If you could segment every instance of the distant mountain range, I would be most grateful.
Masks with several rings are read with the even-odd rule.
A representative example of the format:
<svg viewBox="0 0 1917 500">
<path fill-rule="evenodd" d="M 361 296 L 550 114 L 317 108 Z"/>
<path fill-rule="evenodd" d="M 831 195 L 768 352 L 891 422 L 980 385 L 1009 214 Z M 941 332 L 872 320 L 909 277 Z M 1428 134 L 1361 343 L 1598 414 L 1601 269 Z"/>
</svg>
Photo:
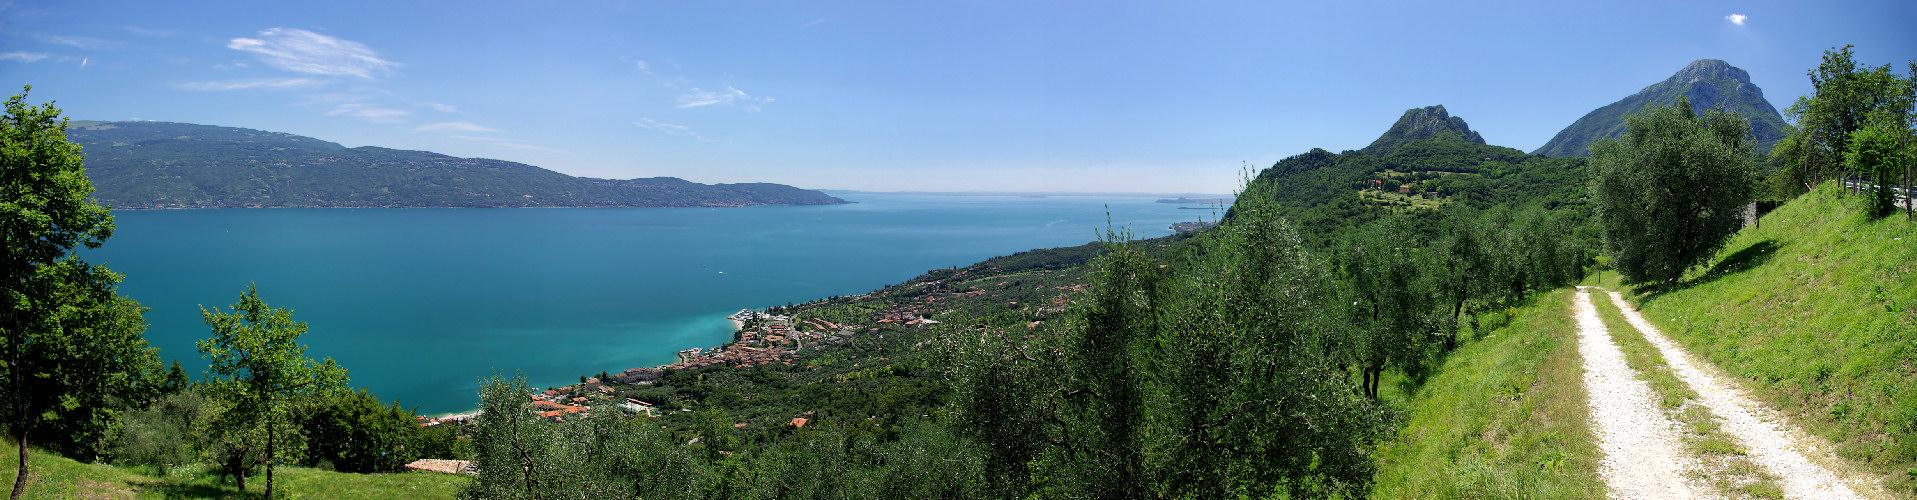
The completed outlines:
<svg viewBox="0 0 1917 500">
<path fill-rule="evenodd" d="M 1590 144 L 1598 140 L 1621 136 L 1625 130 L 1623 117 L 1649 106 L 1673 104 L 1681 97 L 1687 97 L 1693 109 L 1700 112 L 1717 107 L 1743 116 L 1750 121 L 1752 134 L 1756 141 L 1754 152 L 1766 153 L 1774 143 L 1785 136 L 1785 123 L 1781 115 L 1764 97 L 1761 89 L 1751 83 L 1748 73 L 1721 60 L 1703 59 L 1691 63 L 1666 80 L 1647 87 L 1618 101 L 1592 111 L 1561 131 L 1553 139 L 1532 153 L 1556 157 L 1588 157 Z"/>
<path fill-rule="evenodd" d="M 361 207 L 668 207 L 838 204 L 847 202 L 820 192 L 771 183 L 701 184 L 670 177 L 619 180 L 575 177 L 521 163 L 481 158 L 460 158 L 429 152 L 369 147 L 347 148 L 335 143 L 297 135 L 240 128 L 165 122 L 104 122 L 76 121 L 69 124 L 68 137 L 83 147 L 88 174 L 96 190 L 95 200 L 116 208 Z"/>
</svg>

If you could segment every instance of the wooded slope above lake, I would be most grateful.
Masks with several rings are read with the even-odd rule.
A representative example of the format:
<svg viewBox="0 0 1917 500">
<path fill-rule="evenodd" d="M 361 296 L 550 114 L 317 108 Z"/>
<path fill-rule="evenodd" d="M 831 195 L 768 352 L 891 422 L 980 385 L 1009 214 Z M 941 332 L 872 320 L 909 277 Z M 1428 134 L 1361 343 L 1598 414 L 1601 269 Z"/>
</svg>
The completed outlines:
<svg viewBox="0 0 1917 500">
<path fill-rule="evenodd" d="M 620 180 L 576 177 L 526 164 L 482 158 L 459 158 L 431 152 L 368 147 L 347 148 L 335 143 L 292 134 L 237 128 L 166 122 L 75 122 L 68 129 L 69 138 L 84 147 L 87 169 L 95 187 L 95 200 L 116 208 L 371 207 L 667 207 L 840 204 L 846 202 L 817 191 L 770 183 L 702 184 L 671 177 Z"/>
</svg>

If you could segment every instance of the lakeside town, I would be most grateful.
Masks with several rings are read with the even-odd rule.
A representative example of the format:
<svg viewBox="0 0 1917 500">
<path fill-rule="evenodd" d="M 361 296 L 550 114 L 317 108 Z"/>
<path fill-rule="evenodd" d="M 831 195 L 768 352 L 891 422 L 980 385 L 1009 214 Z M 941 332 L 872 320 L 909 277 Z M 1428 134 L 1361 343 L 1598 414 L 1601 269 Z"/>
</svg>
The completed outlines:
<svg viewBox="0 0 1917 500">
<path fill-rule="evenodd" d="M 648 386 L 670 371 L 691 370 L 713 366 L 749 367 L 774 364 L 789 365 L 803 349 L 850 341 L 861 332 L 857 327 L 815 318 L 796 321 L 790 316 L 743 309 L 726 317 L 736 325 L 732 342 L 709 348 L 694 348 L 677 351 L 677 362 L 655 367 L 638 367 L 626 369 L 618 373 L 585 378 L 578 384 L 551 387 L 529 395 L 532 407 L 539 412 L 540 418 L 561 423 L 571 416 L 589 412 L 595 404 L 611 404 L 629 413 L 656 416 L 660 410 L 657 403 L 618 395 L 617 385 Z M 913 310 L 879 314 L 876 324 L 920 328 L 940 323 Z M 426 426 L 468 422 L 478 417 L 479 411 L 432 417 L 418 416 L 419 425 Z M 880 329 L 875 326 L 864 331 L 875 332 Z"/>
</svg>

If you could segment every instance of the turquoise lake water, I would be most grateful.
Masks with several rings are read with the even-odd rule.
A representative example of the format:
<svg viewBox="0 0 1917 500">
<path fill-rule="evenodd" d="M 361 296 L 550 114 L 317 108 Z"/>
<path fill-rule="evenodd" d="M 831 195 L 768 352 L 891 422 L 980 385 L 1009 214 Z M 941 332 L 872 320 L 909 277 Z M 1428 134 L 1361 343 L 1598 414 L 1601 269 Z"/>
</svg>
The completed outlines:
<svg viewBox="0 0 1917 500">
<path fill-rule="evenodd" d="M 676 350 L 717 345 L 730 340 L 732 326 L 723 316 L 742 308 L 761 308 L 837 295 L 860 294 L 940 268 L 968 265 L 993 256 L 1091 242 L 1109 220 L 1141 237 L 1163 236 L 1172 222 L 1217 218 L 1213 210 L 1190 210 L 1144 198 L 851 194 L 839 196 L 857 204 L 829 206 L 659 209 L 287 209 L 116 211 L 116 235 L 84 257 L 127 275 L 120 291 L 147 306 L 148 336 L 165 360 L 178 359 L 197 375 L 205 366 L 193 343 L 209 334 L 199 307 L 228 309 L 250 283 L 270 306 L 294 309 L 294 319 L 308 323 L 308 357 L 332 357 L 348 369 L 352 384 L 428 414 L 475 408 L 478 380 L 495 372 L 523 371 L 536 386 L 571 383 L 583 374 L 670 363 Z"/>
</svg>

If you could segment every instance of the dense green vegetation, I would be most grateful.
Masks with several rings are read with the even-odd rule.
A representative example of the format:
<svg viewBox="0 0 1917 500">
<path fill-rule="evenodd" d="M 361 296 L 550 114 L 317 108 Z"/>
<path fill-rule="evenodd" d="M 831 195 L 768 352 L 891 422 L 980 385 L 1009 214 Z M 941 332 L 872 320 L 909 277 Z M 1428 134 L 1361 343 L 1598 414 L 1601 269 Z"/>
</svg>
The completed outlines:
<svg viewBox="0 0 1917 500">
<path fill-rule="evenodd" d="M 1788 110 L 1798 124 L 1770 155 L 1772 197 L 1790 199 L 1826 180 L 1841 179 L 1875 183 L 1875 203 L 1867 206 L 1866 213 L 1879 217 L 1890 214 L 1893 203 L 1892 184 L 1912 185 L 1912 163 L 1917 161 L 1917 110 L 1917 61 L 1910 61 L 1910 76 L 1901 78 L 1893 73 L 1890 65 L 1871 67 L 1855 61 L 1850 45 L 1826 52 L 1821 63 L 1810 72 L 1814 94 L 1800 97 Z"/>
<path fill-rule="evenodd" d="M 1721 60 L 1704 59 L 1693 62 L 1664 81 L 1651 85 L 1623 99 L 1590 112 L 1568 126 L 1533 153 L 1553 157 L 1583 157 L 1591 154 L 1591 146 L 1598 141 L 1621 136 L 1626 131 L 1625 117 L 1653 107 L 1673 105 L 1681 98 L 1688 101 L 1697 114 L 1716 108 L 1748 119 L 1755 142 L 1753 149 L 1761 154 L 1786 135 L 1788 126 L 1776 108 L 1765 99 L 1761 89 L 1751 83 L 1748 73 Z"/>
<path fill-rule="evenodd" d="M 307 137 L 246 129 L 163 122 L 77 122 L 67 133 L 73 142 L 83 145 L 89 172 L 98 191 L 93 195 L 100 203 L 119 208 L 361 207 L 657 207 L 836 204 L 844 201 L 819 192 L 769 183 L 700 184 L 670 177 L 619 180 L 574 177 L 529 165 L 481 158 L 457 158 L 434 153 L 370 147 L 349 148 Z"/>
</svg>

